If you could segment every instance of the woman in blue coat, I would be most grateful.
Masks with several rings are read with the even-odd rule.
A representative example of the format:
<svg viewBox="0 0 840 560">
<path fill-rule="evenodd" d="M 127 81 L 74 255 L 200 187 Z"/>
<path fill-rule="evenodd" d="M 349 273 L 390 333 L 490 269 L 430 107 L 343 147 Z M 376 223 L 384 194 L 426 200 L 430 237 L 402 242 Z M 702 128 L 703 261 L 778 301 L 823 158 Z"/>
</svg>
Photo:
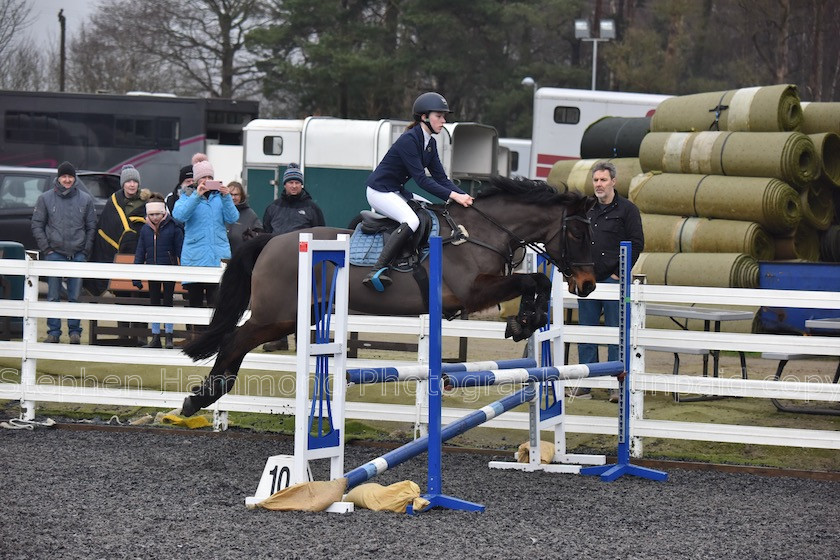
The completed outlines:
<svg viewBox="0 0 840 560">
<path fill-rule="evenodd" d="M 184 238 L 183 230 L 172 218 L 167 209 L 163 195 L 153 192 L 145 206 L 146 222 L 140 231 L 134 260 L 135 264 L 178 265 Z M 174 281 L 161 281 L 149 280 L 149 293 L 151 305 L 173 307 Z M 151 342 L 143 347 L 149 348 L 161 348 L 160 331 L 160 323 L 151 323 L 153 337 Z M 168 349 L 173 349 L 173 323 L 165 323 L 165 344 Z M 136 280 L 132 282 L 137 289 L 142 289 L 142 281 Z"/>
<path fill-rule="evenodd" d="M 234 223 L 239 219 L 239 214 L 227 187 L 223 185 L 213 189 L 208 188 L 207 182 L 213 180 L 214 170 L 204 154 L 196 154 L 193 158 L 193 170 L 194 188 L 184 189 L 175 204 L 171 215 L 184 225 L 184 242 L 181 254 L 181 265 L 190 266 L 219 267 L 223 259 L 229 259 L 231 255 L 230 244 L 227 236 L 226 225 Z M 205 301 L 212 307 L 217 283 L 183 282 L 188 294 L 188 299 L 190 307 L 202 307 Z"/>
<path fill-rule="evenodd" d="M 372 208 L 400 223 L 399 227 L 389 238 L 377 262 L 363 281 L 365 285 L 381 292 L 392 282 L 387 275 L 387 267 L 403 245 L 419 227 L 419 219 L 407 202 L 413 198 L 419 198 L 404 187 L 411 178 L 422 188 L 431 194 L 445 200 L 451 199 L 464 206 L 470 206 L 474 199 L 458 187 L 447 177 L 439 158 L 435 140 L 432 135 L 440 133 L 446 121 L 446 114 L 450 112 L 446 99 L 438 93 L 428 92 L 417 97 L 413 106 L 414 121 L 390 148 L 381 162 L 368 178 L 366 191 L 367 199 Z M 431 177 L 425 175 L 428 168 Z"/>
</svg>

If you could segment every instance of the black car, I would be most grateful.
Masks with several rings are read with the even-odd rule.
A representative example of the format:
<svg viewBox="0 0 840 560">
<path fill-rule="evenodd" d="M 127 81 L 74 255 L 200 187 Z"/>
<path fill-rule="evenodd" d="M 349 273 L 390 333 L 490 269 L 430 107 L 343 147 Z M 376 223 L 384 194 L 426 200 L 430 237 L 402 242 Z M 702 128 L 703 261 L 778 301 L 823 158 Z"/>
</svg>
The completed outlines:
<svg viewBox="0 0 840 560">
<path fill-rule="evenodd" d="M 38 196 L 51 186 L 56 175 L 56 169 L 0 166 L 0 241 L 14 241 L 22 244 L 26 250 L 37 250 L 37 245 L 31 231 L 31 219 Z M 78 171 L 77 179 L 94 198 L 97 216 L 101 214 L 108 199 L 112 194 L 120 189 L 120 174 L 85 171 Z"/>
</svg>

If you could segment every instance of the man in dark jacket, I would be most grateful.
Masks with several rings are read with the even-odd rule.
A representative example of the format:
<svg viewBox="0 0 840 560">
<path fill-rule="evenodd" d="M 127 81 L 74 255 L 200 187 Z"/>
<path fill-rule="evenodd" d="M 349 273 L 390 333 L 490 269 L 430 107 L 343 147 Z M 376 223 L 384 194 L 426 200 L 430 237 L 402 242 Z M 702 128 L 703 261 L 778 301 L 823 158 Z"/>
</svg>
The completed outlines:
<svg viewBox="0 0 840 560">
<path fill-rule="evenodd" d="M 75 168 L 68 162 L 63 162 L 58 168 L 57 176 L 51 189 L 41 194 L 36 203 L 31 222 L 32 232 L 44 260 L 57 261 L 85 262 L 91 253 L 96 229 L 96 218 L 93 197 L 79 188 Z M 58 344 L 61 334 L 61 319 L 50 317 L 47 321 L 47 335 L 45 342 Z M 77 302 L 80 293 L 82 278 L 66 278 L 66 294 L 69 302 Z M 48 277 L 47 281 L 48 285 L 48 302 L 59 302 L 62 277 Z M 82 330 L 80 319 L 67 319 L 70 344 L 79 344 Z"/>
<path fill-rule="evenodd" d="M 644 249 L 644 234 L 639 210 L 632 202 L 622 197 L 615 191 L 616 167 L 607 161 L 594 165 L 592 176 L 595 195 L 599 202 L 587 213 L 592 225 L 592 253 L 595 265 L 596 279 L 598 283 L 619 283 L 619 267 L 620 245 L 621 241 L 630 241 L 632 245 L 632 260 L 634 264 Z M 619 305 L 617 300 L 601 300 L 585 298 L 579 300 L 579 324 L 584 325 L 598 325 L 603 311 L 605 326 L 617 327 L 619 323 Z M 599 362 L 598 346 L 594 344 L 578 344 L 579 362 L 583 364 Z M 615 361 L 619 359 L 617 345 L 608 345 L 608 361 Z M 578 398 L 591 398 L 589 388 L 577 388 L 571 393 Z M 610 402 L 618 402 L 618 391 L 610 390 Z"/>
<path fill-rule="evenodd" d="M 276 235 L 311 227 L 324 226 L 325 222 L 322 211 L 308 193 L 304 190 L 303 175 L 298 165 L 291 162 L 285 172 L 283 179 L 284 190 L 280 197 L 267 207 L 263 219 L 264 232 Z M 288 341 L 286 337 L 263 345 L 263 351 L 288 350 Z"/>
<path fill-rule="evenodd" d="M 304 189 L 303 175 L 297 164 L 291 163 L 284 174 L 283 180 L 284 190 L 280 197 L 267 207 L 263 219 L 263 225 L 265 232 L 277 235 L 294 231 L 301 229 L 326 225 L 321 209 Z"/>
</svg>

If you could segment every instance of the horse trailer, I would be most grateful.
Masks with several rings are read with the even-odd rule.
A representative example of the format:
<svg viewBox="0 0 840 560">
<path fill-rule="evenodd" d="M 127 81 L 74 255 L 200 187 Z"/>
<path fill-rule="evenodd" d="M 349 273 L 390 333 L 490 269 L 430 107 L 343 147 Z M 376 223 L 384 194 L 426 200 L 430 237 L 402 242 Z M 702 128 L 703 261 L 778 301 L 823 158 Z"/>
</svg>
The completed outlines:
<svg viewBox="0 0 840 560">
<path fill-rule="evenodd" d="M 280 179 L 289 163 L 298 163 L 303 171 L 305 188 L 322 209 L 328 226 L 346 227 L 361 210 L 369 208 L 365 194 L 365 181 L 409 123 L 401 120 L 356 120 L 327 117 L 309 117 L 305 119 L 255 119 L 244 127 L 244 158 L 242 175 L 252 208 L 261 215 L 267 206 L 281 194 L 283 187 Z M 477 123 L 450 123 L 445 125 L 437 140 L 440 158 L 449 177 L 469 192 L 497 173 L 498 135 L 495 128 Z M 410 181 L 409 189 L 428 198 L 434 198 Z"/>
</svg>

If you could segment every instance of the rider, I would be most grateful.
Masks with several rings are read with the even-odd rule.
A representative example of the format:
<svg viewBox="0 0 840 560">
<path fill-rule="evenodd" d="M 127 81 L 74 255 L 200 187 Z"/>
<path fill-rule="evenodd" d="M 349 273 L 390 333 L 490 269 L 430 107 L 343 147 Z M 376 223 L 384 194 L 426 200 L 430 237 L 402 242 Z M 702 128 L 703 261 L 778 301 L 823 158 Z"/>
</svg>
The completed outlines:
<svg viewBox="0 0 840 560">
<path fill-rule="evenodd" d="M 419 227 L 419 218 L 407 203 L 410 199 L 426 200 L 406 190 L 405 183 L 411 178 L 424 190 L 444 200 L 451 199 L 465 207 L 473 204 L 473 198 L 458 187 L 447 177 L 439 158 L 435 140 L 432 135 L 439 133 L 446 121 L 446 113 L 450 112 L 446 99 L 438 93 L 428 92 L 417 97 L 413 106 L 414 121 L 390 148 L 380 163 L 367 180 L 366 196 L 369 203 L 376 211 L 393 219 L 401 225 L 389 238 L 377 262 L 362 283 L 380 292 L 392 282 L 387 275 L 387 267 L 403 245 Z M 426 175 L 426 169 L 430 171 L 431 177 Z"/>
</svg>

